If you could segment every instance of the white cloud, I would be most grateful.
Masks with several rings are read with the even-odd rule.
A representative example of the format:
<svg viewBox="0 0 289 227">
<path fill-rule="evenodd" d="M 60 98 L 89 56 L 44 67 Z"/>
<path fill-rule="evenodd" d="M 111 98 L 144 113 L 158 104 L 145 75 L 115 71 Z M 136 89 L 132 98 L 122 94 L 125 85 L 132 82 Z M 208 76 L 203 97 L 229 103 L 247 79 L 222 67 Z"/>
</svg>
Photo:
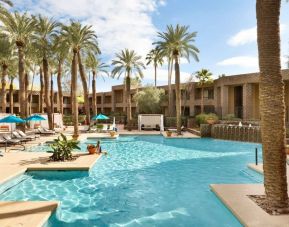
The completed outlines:
<svg viewBox="0 0 289 227">
<path fill-rule="evenodd" d="M 257 38 L 257 28 L 256 26 L 251 28 L 242 30 L 231 37 L 228 41 L 228 45 L 233 46 L 239 46 L 244 45 L 250 43 L 256 42 Z M 281 23 L 280 28 L 281 33 L 283 33 L 285 31 L 286 27 L 286 25 Z"/>
<path fill-rule="evenodd" d="M 168 80 L 168 71 L 164 69 L 160 68 L 157 71 L 157 82 L 161 84 L 167 84 Z M 152 68 L 146 68 L 148 69 L 144 70 L 144 78 L 145 82 L 149 82 L 154 81 L 154 69 Z M 185 82 L 190 76 L 191 74 L 187 72 L 182 71 L 180 72 L 181 78 L 181 82 Z M 172 80 L 173 84 L 174 82 L 175 75 L 173 70 Z"/>
<path fill-rule="evenodd" d="M 22 10 L 26 10 L 31 13 L 35 14 L 39 14 L 39 13 L 57 18 L 63 21 L 67 21 L 69 19 L 76 19 L 93 26 L 99 38 L 100 47 L 103 53 L 111 56 L 116 52 L 124 48 L 134 49 L 140 54 L 144 56 L 152 46 L 153 38 L 156 34 L 157 30 L 152 21 L 151 14 L 157 11 L 158 7 L 165 5 L 165 0 L 111 0 L 107 1 L 99 0 L 43 0 L 39 1 L 33 0 L 14 0 L 15 7 Z"/>
<path fill-rule="evenodd" d="M 258 59 L 256 57 L 250 56 L 235 56 L 237 57 L 233 57 L 225 59 L 217 63 L 217 65 L 222 66 L 234 66 L 245 67 L 249 68 L 258 66 Z"/>
<path fill-rule="evenodd" d="M 225 59 L 217 63 L 218 66 L 235 66 L 245 68 L 249 68 L 252 70 L 258 70 L 259 65 L 258 64 L 258 58 L 254 56 L 235 56 L 237 57 L 233 57 Z M 282 68 L 287 68 L 287 64 L 288 60 L 286 57 L 281 57 L 281 64 Z"/>
</svg>

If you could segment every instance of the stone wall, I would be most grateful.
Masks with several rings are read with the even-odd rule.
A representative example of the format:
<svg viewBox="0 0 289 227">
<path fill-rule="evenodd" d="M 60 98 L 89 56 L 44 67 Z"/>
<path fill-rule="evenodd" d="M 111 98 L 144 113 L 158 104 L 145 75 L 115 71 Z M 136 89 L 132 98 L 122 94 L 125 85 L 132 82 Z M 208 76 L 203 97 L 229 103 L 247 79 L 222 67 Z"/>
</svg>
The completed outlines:
<svg viewBox="0 0 289 227">
<path fill-rule="evenodd" d="M 201 136 L 204 137 L 210 137 L 218 139 L 230 140 L 248 142 L 255 142 L 260 143 L 261 141 L 261 131 L 259 126 L 238 126 L 234 125 L 218 124 L 212 125 L 204 124 L 206 125 L 201 125 Z"/>
</svg>

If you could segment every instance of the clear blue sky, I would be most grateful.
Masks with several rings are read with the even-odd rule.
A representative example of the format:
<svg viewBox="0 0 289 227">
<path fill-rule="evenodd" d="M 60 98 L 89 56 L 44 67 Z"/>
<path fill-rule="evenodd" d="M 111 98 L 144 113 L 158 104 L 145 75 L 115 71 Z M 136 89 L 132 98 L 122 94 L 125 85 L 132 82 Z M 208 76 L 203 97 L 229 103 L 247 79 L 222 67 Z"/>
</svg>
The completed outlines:
<svg viewBox="0 0 289 227">
<path fill-rule="evenodd" d="M 189 25 L 191 31 L 197 31 L 198 35 L 195 44 L 200 50 L 200 62 L 181 63 L 181 70 L 184 80 L 192 73 L 202 68 L 209 68 L 216 77 L 221 74 L 231 75 L 258 71 L 256 36 L 255 0 L 220 0 L 216 1 L 208 0 L 113 0 L 106 1 L 99 0 L 14 0 L 17 10 L 49 15 L 64 21 L 73 18 L 93 25 L 99 37 L 99 43 L 103 53 L 102 59 L 109 64 L 115 53 L 124 48 L 134 49 L 143 56 L 151 49 L 151 44 L 156 38 L 157 31 L 164 31 L 167 24 L 176 24 Z M 282 3 L 281 21 L 282 65 L 286 68 L 286 57 L 289 51 L 288 43 L 289 39 L 289 3 L 285 4 L 285 0 Z M 124 80 L 107 79 L 104 83 L 102 79 L 98 79 L 97 84 L 98 91 L 108 91 L 112 85 L 120 84 Z M 166 65 L 159 70 L 159 84 L 167 84 Z M 145 72 L 144 84 L 153 83 L 153 70 L 149 67 Z"/>
</svg>

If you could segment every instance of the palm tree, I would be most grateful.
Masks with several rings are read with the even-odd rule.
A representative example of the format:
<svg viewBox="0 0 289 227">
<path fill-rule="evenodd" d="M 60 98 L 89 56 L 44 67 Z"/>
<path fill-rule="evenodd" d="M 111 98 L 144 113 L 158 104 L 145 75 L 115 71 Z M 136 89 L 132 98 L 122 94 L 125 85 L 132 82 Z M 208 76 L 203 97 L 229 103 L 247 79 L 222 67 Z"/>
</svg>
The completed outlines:
<svg viewBox="0 0 289 227">
<path fill-rule="evenodd" d="M 272 210 L 289 211 L 288 202 L 287 182 L 286 171 L 285 134 L 285 115 L 284 92 L 284 85 L 281 74 L 280 51 L 280 35 L 279 22 L 281 2 L 280 0 L 257 0 L 256 8 L 257 16 L 257 29 L 260 75 L 260 98 L 262 141 L 263 152 L 264 184 L 267 203 Z"/>
<path fill-rule="evenodd" d="M 43 75 L 43 66 L 44 65 L 40 64 L 39 69 L 40 90 L 40 95 L 39 108 L 39 112 L 42 113 L 44 112 L 44 106 L 43 108 L 44 104 L 43 106 L 44 100 L 44 91 L 45 89 Z"/>
<path fill-rule="evenodd" d="M 5 8 L 4 7 L 2 3 L 3 3 L 11 7 L 13 6 L 13 5 L 12 1 L 8 0 L 0 0 L 0 13 L 7 13 L 7 9 Z"/>
<path fill-rule="evenodd" d="M 46 110 L 48 117 L 49 128 L 53 130 L 53 118 L 51 108 L 52 103 L 51 103 L 49 91 L 50 86 L 49 65 L 49 55 L 51 54 L 52 46 L 53 39 L 55 35 L 57 35 L 58 30 L 57 30 L 60 24 L 55 21 L 52 19 L 38 15 L 38 16 L 33 18 L 36 23 L 35 42 L 35 44 L 41 52 L 42 61 L 42 65 L 44 84 L 44 90 L 45 96 L 44 94 L 44 99 L 46 106 Z"/>
<path fill-rule="evenodd" d="M 15 58 L 14 53 L 14 44 L 11 42 L 10 42 L 8 37 L 6 36 L 1 36 L 0 39 L 0 64 L 2 68 L 1 88 L 1 92 L 0 94 L 1 100 L 1 104 L 2 112 L 5 113 L 6 113 L 6 87 L 7 81 L 6 81 L 8 74 L 8 68 L 11 67 L 12 63 L 13 62 Z"/>
<path fill-rule="evenodd" d="M 185 113 L 187 101 L 187 96 L 191 94 L 193 89 L 193 75 L 191 75 L 186 81 L 184 85 L 183 86 L 183 90 L 184 92 L 182 96 L 184 97 L 182 97 L 183 99 L 183 112 L 182 116 L 185 116 Z"/>
<path fill-rule="evenodd" d="M 201 87 L 201 113 L 204 113 L 204 87 L 209 84 L 213 82 L 212 75 L 213 75 L 209 70 L 205 69 L 201 69 L 201 70 L 196 72 L 195 75 L 195 76 L 198 81 L 198 86 Z"/>
<path fill-rule="evenodd" d="M 70 43 L 73 50 L 77 56 L 77 60 L 79 68 L 79 71 L 83 87 L 84 96 L 84 100 L 86 115 L 86 120 L 89 125 L 90 119 L 89 95 L 89 92 L 87 84 L 87 78 L 84 66 L 82 62 L 82 54 L 86 54 L 91 51 L 95 53 L 100 53 L 98 46 L 96 33 L 92 30 L 92 26 L 82 26 L 81 23 L 72 21 L 70 25 L 71 26 L 64 26 L 64 36 L 67 37 L 68 43 Z M 70 35 L 68 33 L 69 31 Z"/>
<path fill-rule="evenodd" d="M 0 0 L 0 6 L 2 9 L 2 6 L 3 8 L 2 3 L 4 3 L 12 7 L 13 6 L 13 2 L 9 0 Z"/>
<path fill-rule="evenodd" d="M 16 58 L 14 58 L 12 62 L 10 64 L 8 68 L 8 77 L 10 82 L 9 83 L 9 103 L 10 113 L 13 114 L 14 110 L 14 106 L 13 97 L 14 87 L 13 83 L 15 78 L 17 78 L 17 67 L 18 63 Z"/>
<path fill-rule="evenodd" d="M 66 42 L 67 42 L 69 46 L 69 50 L 72 51 L 71 70 L 71 96 L 73 119 L 74 130 L 73 137 L 75 139 L 77 139 L 79 135 L 78 120 L 78 112 L 77 91 L 77 74 L 78 58 L 78 54 L 80 49 L 79 44 L 79 29 L 77 24 L 76 26 L 76 22 L 71 21 L 70 25 L 63 25 L 62 28 L 61 34 L 65 41 Z"/>
<path fill-rule="evenodd" d="M 161 40 L 155 43 L 159 49 L 166 51 L 172 57 L 174 62 L 175 76 L 176 103 L 176 108 L 177 128 L 178 134 L 181 134 L 181 112 L 180 77 L 180 68 L 179 63 L 180 57 L 185 57 L 188 61 L 191 55 L 198 62 L 198 55 L 199 51 L 193 44 L 195 40 L 194 40 L 197 34 L 196 31 L 192 33 L 188 31 L 189 27 L 187 26 L 183 26 L 177 25 L 174 27 L 171 25 L 167 26 L 167 31 L 162 33 L 159 31 L 158 35 Z"/>
<path fill-rule="evenodd" d="M 96 79 L 98 75 L 106 74 L 109 76 L 108 68 L 110 67 L 106 64 L 101 62 L 100 59 L 97 59 L 94 53 L 89 53 L 86 59 L 86 65 L 87 69 L 91 70 L 93 75 L 92 84 L 92 103 L 93 115 L 95 116 L 97 113 L 97 109 L 96 90 Z"/>
<path fill-rule="evenodd" d="M 63 66 L 67 57 L 69 54 L 69 45 L 61 35 L 55 37 L 53 48 L 54 50 L 55 56 L 57 63 L 57 80 L 58 94 L 59 104 L 58 109 L 59 107 L 59 111 L 63 116 L 63 97 L 62 84 L 62 80 Z"/>
<path fill-rule="evenodd" d="M 163 56 L 161 51 L 159 51 L 161 50 L 156 48 L 154 49 L 153 49 L 148 53 L 146 58 L 147 62 L 147 65 L 152 64 L 153 64 L 154 68 L 155 76 L 155 88 L 157 85 L 157 67 L 162 65 L 163 63 Z"/>
<path fill-rule="evenodd" d="M 18 69 L 19 79 L 20 113 L 20 117 L 25 118 L 26 107 L 25 96 L 25 61 L 24 63 L 25 55 L 24 50 L 30 39 L 34 30 L 35 25 L 35 21 L 30 18 L 26 13 L 22 14 L 16 12 L 12 14 L 8 13 L 4 13 L 0 14 L 0 19 L 4 25 L 4 32 L 8 34 L 10 39 L 15 43 L 18 50 Z"/>
<path fill-rule="evenodd" d="M 145 66 L 141 60 L 141 56 L 137 55 L 135 51 L 126 49 L 121 51 L 121 52 L 116 54 L 116 58 L 112 61 L 112 66 L 114 67 L 112 71 L 112 76 L 114 79 L 117 75 L 118 79 L 124 73 L 126 88 L 127 112 L 128 125 L 130 129 L 132 117 L 131 110 L 131 91 L 130 93 L 131 86 L 131 82 L 132 74 L 135 73 L 141 78 L 143 78 L 143 74 L 142 70 L 145 69 Z"/>
</svg>

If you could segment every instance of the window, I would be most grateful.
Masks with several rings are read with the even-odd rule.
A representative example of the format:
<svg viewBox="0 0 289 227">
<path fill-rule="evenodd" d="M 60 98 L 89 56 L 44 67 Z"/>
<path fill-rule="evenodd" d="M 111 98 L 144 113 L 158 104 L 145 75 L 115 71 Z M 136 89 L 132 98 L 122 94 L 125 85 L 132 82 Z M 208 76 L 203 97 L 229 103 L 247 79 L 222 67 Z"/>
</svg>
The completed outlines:
<svg viewBox="0 0 289 227">
<path fill-rule="evenodd" d="M 111 103 L 111 96 L 105 96 L 104 101 L 104 103 L 109 104 Z"/>
<path fill-rule="evenodd" d="M 204 112 L 208 114 L 209 113 L 215 113 L 215 107 L 212 105 L 205 105 L 204 108 Z"/>
<path fill-rule="evenodd" d="M 204 89 L 204 99 L 214 99 L 214 89 L 212 88 L 206 88 L 208 89 Z"/>
<path fill-rule="evenodd" d="M 200 88 L 196 88 L 195 91 L 195 100 L 201 99 L 201 93 L 202 89 Z"/>
</svg>

